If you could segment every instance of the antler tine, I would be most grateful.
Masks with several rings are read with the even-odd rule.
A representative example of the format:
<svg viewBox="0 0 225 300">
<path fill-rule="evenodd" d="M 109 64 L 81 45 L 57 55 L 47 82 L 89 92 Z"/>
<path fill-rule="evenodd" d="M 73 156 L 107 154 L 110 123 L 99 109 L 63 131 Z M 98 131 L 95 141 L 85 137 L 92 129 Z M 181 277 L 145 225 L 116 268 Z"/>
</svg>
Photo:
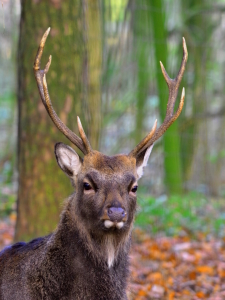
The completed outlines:
<svg viewBox="0 0 225 300">
<path fill-rule="evenodd" d="M 183 56 L 180 69 L 175 79 L 171 79 L 168 75 L 161 61 L 160 62 L 162 72 L 169 89 L 169 97 L 167 107 L 166 117 L 170 115 L 171 117 L 173 114 L 174 106 L 176 101 L 178 90 L 180 83 L 182 79 L 186 64 L 188 56 L 188 54 L 185 40 L 183 37 Z"/>
<path fill-rule="evenodd" d="M 41 59 L 45 44 L 48 35 L 50 31 L 49 27 L 44 34 L 41 40 L 35 60 L 33 68 L 34 70 L 35 76 L 40 94 L 43 103 L 47 111 L 53 122 L 60 131 L 75 145 L 85 154 L 89 153 L 91 151 L 91 147 L 89 142 L 84 132 L 84 130 L 80 138 L 66 126 L 60 119 L 53 108 L 47 86 L 46 75 L 49 69 L 51 62 L 51 55 L 43 71 L 40 68 Z M 79 130 L 81 133 L 80 129 Z"/>
<path fill-rule="evenodd" d="M 164 120 L 160 127 L 156 130 L 155 130 L 153 134 L 149 134 L 130 152 L 129 156 L 137 156 L 143 151 L 151 145 L 164 134 L 164 133 L 172 124 L 176 120 L 180 114 L 182 110 L 184 104 L 185 92 L 184 88 L 183 88 L 180 102 L 177 110 L 174 114 L 174 107 L 176 100 L 180 83 L 182 79 L 188 57 L 188 54 L 185 40 L 183 37 L 183 56 L 180 69 L 175 79 L 171 79 L 167 73 L 162 63 L 160 61 L 162 72 L 169 89 L 169 97 L 168 99 L 166 115 Z M 154 130 L 152 129 L 151 133 Z"/>
<path fill-rule="evenodd" d="M 43 52 L 45 43 L 50 31 L 50 27 L 49 27 L 44 34 L 42 38 L 36 55 L 33 67 L 34 72 L 38 87 L 41 98 L 44 105 L 46 108 L 45 97 L 44 99 L 43 82 L 42 84 L 43 79 L 43 75 L 47 73 L 51 63 L 51 55 L 47 64 L 46 65 L 44 70 L 40 70 L 40 65 L 41 59 Z"/>
<path fill-rule="evenodd" d="M 91 152 L 92 150 L 89 140 L 88 140 L 86 135 L 83 129 L 83 127 L 79 117 L 77 115 L 77 119 L 78 129 L 81 137 L 86 149 L 87 149 L 88 152 Z"/>
</svg>

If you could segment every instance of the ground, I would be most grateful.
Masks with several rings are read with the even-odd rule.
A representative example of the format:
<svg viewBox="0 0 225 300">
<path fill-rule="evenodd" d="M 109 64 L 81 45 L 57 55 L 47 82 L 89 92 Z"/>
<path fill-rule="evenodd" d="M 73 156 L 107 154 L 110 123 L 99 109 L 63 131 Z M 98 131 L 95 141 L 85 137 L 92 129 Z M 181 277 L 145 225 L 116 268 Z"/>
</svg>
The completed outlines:
<svg viewBox="0 0 225 300">
<path fill-rule="evenodd" d="M 212 238 L 207 241 L 204 235 L 199 234 L 198 240 L 191 240 L 188 236 L 182 237 L 160 237 L 152 238 L 148 235 L 137 229 L 134 231 L 134 243 L 132 248 L 131 257 L 130 299 L 135 300 L 144 299 L 189 299 L 193 300 L 202 299 L 220 300 L 225 299 L 225 244 L 223 240 L 216 240 Z"/>
</svg>

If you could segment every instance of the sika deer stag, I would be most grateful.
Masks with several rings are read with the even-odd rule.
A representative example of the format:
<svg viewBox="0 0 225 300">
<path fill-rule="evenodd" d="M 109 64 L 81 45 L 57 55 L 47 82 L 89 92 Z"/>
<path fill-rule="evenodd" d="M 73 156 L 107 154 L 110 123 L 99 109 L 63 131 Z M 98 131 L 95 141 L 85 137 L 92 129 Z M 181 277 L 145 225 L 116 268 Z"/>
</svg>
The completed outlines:
<svg viewBox="0 0 225 300">
<path fill-rule="evenodd" d="M 43 35 L 34 64 L 34 72 L 42 101 L 53 122 L 66 137 L 84 153 L 83 159 L 70 147 L 61 143 L 55 144 L 55 154 L 59 166 L 71 180 L 76 192 L 69 197 L 56 230 L 50 235 L 36 239 L 28 243 L 21 242 L 8 247 L 0 253 L 0 300 L 36 300 L 40 299 L 49 300 L 65 300 L 70 299 L 95 300 L 120 300 L 127 299 L 126 290 L 128 271 L 128 258 L 132 227 L 136 209 L 136 195 L 139 179 L 142 175 L 155 141 L 159 139 L 180 114 L 184 103 L 184 88 L 183 90 L 178 110 L 173 113 L 179 85 L 184 72 L 188 54 L 185 42 L 183 38 L 183 57 L 179 73 L 175 79 L 170 79 L 161 62 L 162 72 L 169 88 L 169 96 L 165 120 L 157 130 L 155 122 L 151 131 L 128 155 L 117 155 L 110 157 L 92 149 L 83 129 L 79 117 L 77 119 L 80 137 L 68 129 L 59 118 L 53 108 L 47 86 L 46 77 L 51 61 L 51 55 L 44 70 L 40 70 L 40 62 L 45 44 L 50 28 Z"/>
</svg>

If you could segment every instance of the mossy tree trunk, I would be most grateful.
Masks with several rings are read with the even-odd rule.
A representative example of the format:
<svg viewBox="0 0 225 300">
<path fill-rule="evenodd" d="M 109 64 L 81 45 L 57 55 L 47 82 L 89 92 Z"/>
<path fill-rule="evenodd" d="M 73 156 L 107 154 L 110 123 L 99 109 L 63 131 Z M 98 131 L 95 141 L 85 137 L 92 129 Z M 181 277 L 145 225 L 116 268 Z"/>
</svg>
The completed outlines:
<svg viewBox="0 0 225 300">
<path fill-rule="evenodd" d="M 46 44 L 42 60 L 43 67 L 51 53 L 53 58 L 47 78 L 49 90 L 54 107 L 60 118 L 70 128 L 77 133 L 76 115 L 80 116 L 84 126 L 88 131 L 90 140 L 95 141 L 94 148 L 98 145 L 100 123 L 99 112 L 101 110 L 100 95 L 101 43 L 101 36 L 94 37 L 96 46 L 98 50 L 94 59 L 89 52 L 90 48 L 88 43 L 89 39 L 93 38 L 92 33 L 97 28 L 89 25 L 87 30 L 83 24 L 90 22 L 83 9 L 85 2 L 76 0 L 62 1 L 33 1 L 23 0 L 20 28 L 20 35 L 18 57 L 18 95 L 19 117 L 18 142 L 18 168 L 19 172 L 18 211 L 15 240 L 27 240 L 35 236 L 47 234 L 56 228 L 62 206 L 62 202 L 72 191 L 69 180 L 58 167 L 54 155 L 54 144 L 59 141 L 69 144 L 68 140 L 57 130 L 51 121 L 40 99 L 32 68 L 38 45 L 43 34 L 48 27 L 52 28 Z M 92 131 L 92 123 L 89 130 L 87 123 L 86 111 L 90 111 L 92 122 L 96 122 L 95 131 Z M 91 90 L 95 90 L 94 99 L 90 97 L 87 102 L 85 90 L 91 94 Z M 84 66 L 89 66 L 87 72 L 88 78 L 84 76 Z M 100 13 L 94 16 L 98 19 L 98 27 L 100 27 Z M 90 67 L 94 64 L 91 59 L 95 60 L 94 68 Z M 92 110 L 91 105 L 96 109 Z M 90 101 L 95 101 L 93 105 Z"/>
<path fill-rule="evenodd" d="M 159 101 L 160 116 L 162 123 L 165 118 L 168 98 L 168 89 L 165 81 L 162 74 L 158 68 L 160 68 L 159 61 L 162 61 L 166 69 L 167 63 L 167 48 L 166 44 L 167 36 L 166 32 L 165 15 L 163 4 L 163 0 L 152 0 L 150 4 L 150 10 L 152 21 L 153 34 L 155 55 L 156 61 L 158 65 L 156 74 L 157 84 L 158 89 Z M 182 168 L 180 154 L 180 138 L 178 128 L 178 123 L 176 120 L 163 136 L 164 154 L 165 183 L 169 193 L 181 194 L 182 190 Z"/>
<path fill-rule="evenodd" d="M 146 9 L 148 6 L 148 0 L 141 0 L 138 4 L 138 6 L 134 8 L 133 22 L 133 29 L 134 43 L 135 55 L 137 62 L 137 77 L 136 114 L 135 138 L 135 142 L 137 145 L 140 141 L 140 138 L 143 134 L 144 122 L 146 113 L 146 106 L 149 93 L 150 67 L 148 61 L 150 50 L 150 15 L 148 9 Z M 133 5 L 136 3 L 134 1 Z"/>
</svg>

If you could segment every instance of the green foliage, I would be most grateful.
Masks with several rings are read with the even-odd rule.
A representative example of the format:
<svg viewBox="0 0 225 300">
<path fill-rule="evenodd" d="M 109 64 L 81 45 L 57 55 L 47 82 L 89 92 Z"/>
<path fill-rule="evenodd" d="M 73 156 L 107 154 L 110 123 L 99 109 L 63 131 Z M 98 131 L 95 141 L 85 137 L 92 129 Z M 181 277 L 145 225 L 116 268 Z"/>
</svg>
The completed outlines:
<svg viewBox="0 0 225 300">
<path fill-rule="evenodd" d="M 207 160 L 214 164 L 218 162 L 220 159 L 225 157 L 225 150 L 223 149 L 217 152 L 218 153 L 212 154 L 207 156 Z"/>
<path fill-rule="evenodd" d="M 222 199 L 209 199 L 203 195 L 195 192 L 190 193 L 182 196 L 178 195 L 173 195 L 169 197 L 165 195 L 158 198 L 142 196 L 138 199 L 139 208 L 136 219 L 136 225 L 148 230 L 153 234 L 163 232 L 167 235 L 177 235 L 183 233 L 187 233 L 193 235 L 202 232 L 206 234 L 212 233 L 218 236 L 224 236 L 225 222 L 225 215 L 224 210 L 225 204 Z"/>
<path fill-rule="evenodd" d="M 16 201 L 16 199 L 15 194 L 9 195 L 3 194 L 0 190 L 0 200 L 1 198 L 0 207 L 0 218 L 2 218 L 11 215 L 11 213 L 15 211 Z"/>
<path fill-rule="evenodd" d="M 110 6 L 114 9 L 111 10 L 111 20 L 114 21 L 118 22 L 119 21 L 123 21 L 124 13 L 124 11 L 127 5 L 128 0 L 109 0 L 109 1 L 108 5 L 112 5 Z"/>
<path fill-rule="evenodd" d="M 15 212 L 16 204 L 16 196 L 14 187 L 12 181 L 14 170 L 13 166 L 12 161 L 6 161 L 3 166 L 3 167 L 0 172 L 0 218 L 10 215 L 14 210 Z"/>
</svg>

